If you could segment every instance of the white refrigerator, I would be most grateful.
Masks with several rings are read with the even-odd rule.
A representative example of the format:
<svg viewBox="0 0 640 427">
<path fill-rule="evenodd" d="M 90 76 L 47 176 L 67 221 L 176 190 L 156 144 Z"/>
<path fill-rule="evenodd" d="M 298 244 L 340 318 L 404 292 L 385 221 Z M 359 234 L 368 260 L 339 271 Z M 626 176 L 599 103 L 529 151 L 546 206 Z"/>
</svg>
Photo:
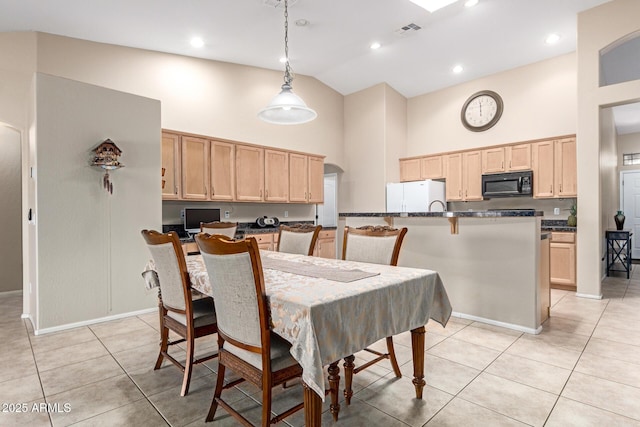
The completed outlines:
<svg viewBox="0 0 640 427">
<path fill-rule="evenodd" d="M 434 201 L 439 199 L 446 207 L 445 190 L 445 183 L 431 180 L 420 181 L 400 183 L 388 183 L 386 189 L 386 212 L 429 212 L 429 205 Z M 443 205 L 437 202 L 433 204 L 431 211 L 436 212 L 443 211 Z"/>
</svg>

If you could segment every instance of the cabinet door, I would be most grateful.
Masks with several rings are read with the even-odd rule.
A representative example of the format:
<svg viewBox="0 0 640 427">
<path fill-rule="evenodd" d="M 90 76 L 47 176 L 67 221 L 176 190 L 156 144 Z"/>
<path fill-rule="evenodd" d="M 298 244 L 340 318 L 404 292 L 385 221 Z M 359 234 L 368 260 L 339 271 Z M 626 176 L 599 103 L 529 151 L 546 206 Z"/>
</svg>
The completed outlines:
<svg viewBox="0 0 640 427">
<path fill-rule="evenodd" d="M 482 150 L 482 173 L 489 173 L 504 172 L 505 168 L 505 151 L 503 147 L 499 147 L 497 148 L 493 148 Z"/>
<path fill-rule="evenodd" d="M 463 200 L 463 188 L 462 173 L 462 153 L 456 153 L 454 154 L 445 155 L 444 161 L 445 165 L 446 181 L 445 190 L 446 188 L 446 201 L 456 201 Z"/>
<path fill-rule="evenodd" d="M 552 240 L 550 247 L 550 269 L 551 285 L 561 285 L 565 289 L 575 289 L 576 283 L 576 274 L 575 243 L 559 243 Z"/>
<path fill-rule="evenodd" d="M 162 137 L 162 200 L 176 200 L 180 198 L 180 136 L 163 132 Z"/>
<path fill-rule="evenodd" d="M 307 201 L 309 172 L 308 174 L 308 156 L 295 153 L 289 153 L 289 202 L 299 202 L 303 203 Z"/>
<path fill-rule="evenodd" d="M 241 201 L 255 201 L 259 202 L 263 201 L 264 177 L 264 149 L 257 147 L 240 145 L 236 145 L 235 151 L 236 193 L 236 200 Z"/>
<path fill-rule="evenodd" d="M 182 136 L 181 142 L 182 154 L 182 198 L 187 199 L 200 200 L 204 200 L 208 199 L 209 168 L 209 140 L 186 136 Z"/>
<path fill-rule="evenodd" d="M 276 202 L 287 202 L 289 194 L 289 158 L 287 152 L 267 149 L 264 153 L 265 157 L 265 190 L 264 197 L 265 201 Z"/>
<path fill-rule="evenodd" d="M 477 200 L 482 200 L 482 160 L 480 151 L 463 152 L 463 183 L 464 193 L 463 198 L 468 201 Z"/>
<path fill-rule="evenodd" d="M 322 230 L 319 234 L 317 242 L 314 251 L 313 255 L 319 257 L 323 258 L 336 259 L 335 230 Z"/>
<path fill-rule="evenodd" d="M 445 178 L 444 170 L 443 165 L 443 160 L 442 156 L 430 156 L 421 159 L 421 175 L 422 179 L 440 179 Z"/>
<path fill-rule="evenodd" d="M 417 158 L 413 159 L 400 160 L 400 182 L 416 181 L 421 180 L 421 158 Z"/>
<path fill-rule="evenodd" d="M 532 144 L 533 187 L 533 196 L 536 198 L 550 198 L 554 196 L 554 141 L 543 141 Z"/>
<path fill-rule="evenodd" d="M 308 201 L 310 203 L 324 203 L 324 158 L 309 156 L 308 161 L 308 172 L 309 170 L 308 179 L 309 184 Z"/>
<path fill-rule="evenodd" d="M 520 144 L 506 147 L 505 151 L 506 155 L 506 160 L 505 169 L 508 171 L 531 170 L 532 167 L 531 162 L 531 144 Z"/>
<path fill-rule="evenodd" d="M 568 138 L 556 141 L 555 146 L 555 183 L 556 195 L 559 197 L 573 197 L 577 196 L 577 171 L 576 148 L 576 142 L 575 138 Z"/>
<path fill-rule="evenodd" d="M 212 140 L 210 144 L 211 161 L 210 159 L 211 168 L 210 172 L 211 176 L 211 185 L 210 183 L 211 193 L 210 198 L 213 200 L 234 200 L 235 195 L 234 177 L 235 173 L 234 151 L 235 145 L 230 143 Z"/>
</svg>

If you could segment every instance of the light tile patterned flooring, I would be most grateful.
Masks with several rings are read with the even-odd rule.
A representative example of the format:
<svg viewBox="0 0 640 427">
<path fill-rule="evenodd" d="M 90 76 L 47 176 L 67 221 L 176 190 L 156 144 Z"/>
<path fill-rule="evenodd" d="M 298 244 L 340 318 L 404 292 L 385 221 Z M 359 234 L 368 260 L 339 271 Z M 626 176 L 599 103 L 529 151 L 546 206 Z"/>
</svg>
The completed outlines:
<svg viewBox="0 0 640 427">
<path fill-rule="evenodd" d="M 446 328 L 429 323 L 426 337 L 426 385 L 423 401 L 413 398 L 410 334 L 395 337 L 398 358 L 402 366 L 403 378 L 395 379 L 388 364 L 378 364 L 356 376 L 355 393 L 351 406 L 342 405 L 338 426 L 349 426 L 640 426 L 640 266 L 634 266 L 632 278 L 607 278 L 603 283 L 604 300 L 577 299 L 573 293 L 552 290 L 552 318 L 545 323 L 543 332 L 536 336 L 474 322 L 452 318 Z M 149 314 L 46 335 L 34 336 L 29 323 L 21 320 L 21 296 L 0 296 L 0 426 L 59 426 L 203 426 L 212 395 L 217 369 L 217 361 L 196 367 L 188 397 L 179 397 L 181 373 L 167 361 L 160 371 L 152 371 L 158 348 L 157 314 Z M 255 424 L 260 420 L 259 390 L 244 383 L 228 394 Z M 276 388 L 274 410 L 278 411 L 302 396 L 299 384 L 286 389 Z M 235 422 L 221 407 L 212 426 L 236 426 Z M 201 354 L 215 349 L 215 339 L 205 338 L 197 342 Z M 303 413 L 297 413 L 279 425 L 303 426 Z M 323 424 L 334 425 L 326 403 Z"/>
</svg>

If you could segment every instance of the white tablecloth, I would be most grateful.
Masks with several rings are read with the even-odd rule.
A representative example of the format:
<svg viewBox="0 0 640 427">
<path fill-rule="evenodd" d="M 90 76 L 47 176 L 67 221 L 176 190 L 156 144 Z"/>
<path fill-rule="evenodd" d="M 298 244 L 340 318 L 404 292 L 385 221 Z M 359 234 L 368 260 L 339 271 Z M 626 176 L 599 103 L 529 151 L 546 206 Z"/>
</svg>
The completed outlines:
<svg viewBox="0 0 640 427">
<path fill-rule="evenodd" d="M 347 283 L 300 275 L 264 268 L 265 289 L 270 301 L 273 330 L 292 344 L 291 353 L 303 368 L 303 381 L 324 399 L 324 366 L 361 350 L 380 339 L 423 326 L 431 319 L 445 325 L 451 315 L 451 306 L 440 278 L 436 271 L 320 258 L 267 251 L 261 251 L 261 257 L 285 260 L 330 268 L 356 269 L 379 274 L 374 276 Z M 205 266 L 200 255 L 193 255 L 186 258 L 192 286 L 204 294 L 211 295 L 211 288 Z"/>
</svg>

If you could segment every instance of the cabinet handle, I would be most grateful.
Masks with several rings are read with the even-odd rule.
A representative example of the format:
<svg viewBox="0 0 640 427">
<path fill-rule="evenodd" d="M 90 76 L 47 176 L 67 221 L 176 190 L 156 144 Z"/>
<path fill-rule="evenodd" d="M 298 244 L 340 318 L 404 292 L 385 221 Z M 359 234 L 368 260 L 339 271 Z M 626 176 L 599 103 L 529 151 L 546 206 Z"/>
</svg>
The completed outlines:
<svg viewBox="0 0 640 427">
<path fill-rule="evenodd" d="M 174 192 L 176 196 L 178 193 L 178 187 L 176 186 L 174 186 Z"/>
<path fill-rule="evenodd" d="M 265 198 L 268 198 L 268 189 L 265 189 Z"/>
<path fill-rule="evenodd" d="M 215 194 L 215 188 L 216 187 L 212 186 L 211 193 L 212 196 L 216 195 Z"/>
<path fill-rule="evenodd" d="M 501 169 L 505 168 L 504 167 L 504 162 L 501 162 Z"/>
<path fill-rule="evenodd" d="M 562 184 L 560 184 L 560 190 L 559 190 L 561 194 L 562 192 Z"/>
<path fill-rule="evenodd" d="M 509 166 L 510 170 L 512 167 L 512 162 L 510 159 Z"/>
</svg>

